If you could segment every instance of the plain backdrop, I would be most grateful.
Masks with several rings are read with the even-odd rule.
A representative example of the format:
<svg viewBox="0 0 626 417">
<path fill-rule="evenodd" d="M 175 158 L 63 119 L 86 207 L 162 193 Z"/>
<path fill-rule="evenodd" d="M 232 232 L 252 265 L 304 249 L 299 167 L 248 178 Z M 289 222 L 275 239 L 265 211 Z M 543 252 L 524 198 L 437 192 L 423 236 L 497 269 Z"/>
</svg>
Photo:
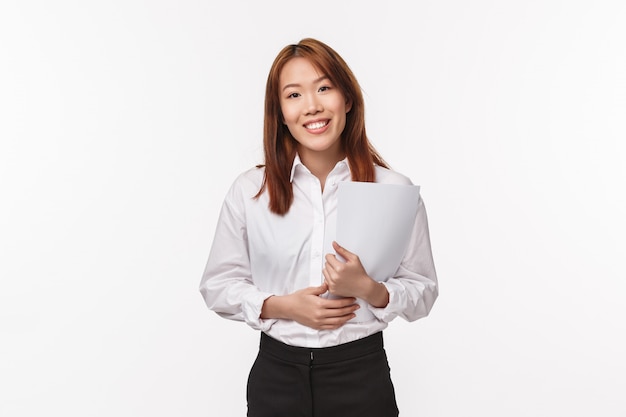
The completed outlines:
<svg viewBox="0 0 626 417">
<path fill-rule="evenodd" d="M 9 417 L 44 415 L 85 417 L 245 416 L 245 383 L 258 346 L 258 334 L 242 323 L 223 320 L 207 309 L 197 289 L 209 250 L 222 199 L 237 174 L 261 162 L 263 96 L 268 70 L 279 49 L 304 37 L 315 37 L 331 45 L 346 59 L 365 91 L 367 134 L 391 166 L 421 186 L 428 213 L 441 294 L 429 317 L 410 324 L 396 319 L 384 333 L 402 417 L 626 416 L 626 144 L 626 3 L 620 0 L 430 1 L 206 1 L 162 0 L 56 1 L 2 0 L 0 14 L 0 415 Z"/>
</svg>

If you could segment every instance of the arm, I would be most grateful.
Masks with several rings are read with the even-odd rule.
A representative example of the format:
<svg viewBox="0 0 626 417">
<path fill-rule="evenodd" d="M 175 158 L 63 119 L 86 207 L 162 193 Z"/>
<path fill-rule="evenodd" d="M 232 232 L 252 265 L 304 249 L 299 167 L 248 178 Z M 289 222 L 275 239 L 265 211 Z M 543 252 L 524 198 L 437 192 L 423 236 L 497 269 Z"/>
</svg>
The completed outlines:
<svg viewBox="0 0 626 417">
<path fill-rule="evenodd" d="M 221 210 L 209 256 L 200 284 L 200 291 L 208 307 L 222 317 L 233 320 L 244 321 L 253 328 L 260 330 L 268 330 L 275 320 L 262 320 L 260 316 L 264 300 L 273 295 L 259 290 L 253 283 L 251 272 L 247 238 L 247 231 L 243 206 L 243 198 L 241 191 L 234 184 L 226 196 Z"/>
<path fill-rule="evenodd" d="M 390 303 L 386 309 L 371 309 L 380 320 L 389 321 L 399 315 L 408 321 L 414 321 L 428 315 L 438 295 L 438 282 L 431 247 L 426 209 L 423 201 L 420 196 L 417 213 L 409 245 L 400 266 L 393 277 L 384 283 L 390 293 Z"/>
</svg>

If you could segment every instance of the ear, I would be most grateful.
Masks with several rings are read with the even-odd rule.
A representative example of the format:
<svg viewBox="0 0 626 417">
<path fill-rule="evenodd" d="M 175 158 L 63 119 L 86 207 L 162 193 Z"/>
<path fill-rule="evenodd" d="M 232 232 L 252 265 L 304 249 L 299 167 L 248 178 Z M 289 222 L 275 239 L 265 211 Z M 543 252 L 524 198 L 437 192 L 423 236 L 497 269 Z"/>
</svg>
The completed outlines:
<svg viewBox="0 0 626 417">
<path fill-rule="evenodd" d="M 353 104 L 351 100 L 346 100 L 346 113 L 349 113 L 350 112 L 352 108 L 352 104 Z"/>
</svg>

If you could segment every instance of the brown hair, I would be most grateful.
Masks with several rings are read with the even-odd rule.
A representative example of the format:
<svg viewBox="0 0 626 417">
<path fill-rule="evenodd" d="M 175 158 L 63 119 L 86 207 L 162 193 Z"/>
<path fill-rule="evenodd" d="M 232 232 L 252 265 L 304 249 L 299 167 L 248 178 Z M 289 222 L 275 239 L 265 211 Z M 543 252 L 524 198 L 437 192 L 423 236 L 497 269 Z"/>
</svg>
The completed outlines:
<svg viewBox="0 0 626 417">
<path fill-rule="evenodd" d="M 265 175 L 261 188 L 255 197 L 258 198 L 266 188 L 269 194 L 269 210 L 282 216 L 287 213 L 293 201 L 293 191 L 290 179 L 290 173 L 296 153 L 296 142 L 286 126 L 282 122 L 283 118 L 279 98 L 279 80 L 282 69 L 288 61 L 296 57 L 306 58 L 337 87 L 341 90 L 347 102 L 352 104 L 351 110 L 346 115 L 346 124 L 340 140 L 348 161 L 353 181 L 368 182 L 375 182 L 375 169 L 374 164 L 388 168 L 387 164 L 370 143 L 367 137 L 365 128 L 364 103 L 361 89 L 353 73 L 343 59 L 329 46 L 315 39 L 305 38 L 297 44 L 289 45 L 282 49 L 272 64 L 267 80 L 265 98 L 264 139 Z"/>
</svg>

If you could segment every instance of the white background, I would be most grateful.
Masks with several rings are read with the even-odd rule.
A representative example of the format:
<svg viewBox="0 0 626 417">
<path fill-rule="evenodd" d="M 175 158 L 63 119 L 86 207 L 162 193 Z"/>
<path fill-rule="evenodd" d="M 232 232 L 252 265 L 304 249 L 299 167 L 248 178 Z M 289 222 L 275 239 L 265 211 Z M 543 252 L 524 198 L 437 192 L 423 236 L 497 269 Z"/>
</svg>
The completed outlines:
<svg viewBox="0 0 626 417">
<path fill-rule="evenodd" d="M 626 242 L 626 3 L 622 1 L 369 1 L 171 1 L 110 0 L 105 2 L 3 0 L 0 9 L 0 406 L 1 416 L 245 416 L 245 382 L 258 345 L 258 334 L 244 324 L 223 320 L 206 308 L 197 289 L 224 194 L 237 174 L 261 161 L 263 95 L 267 73 L 276 54 L 285 45 L 311 35 L 329 44 L 347 60 L 365 91 L 368 134 L 391 166 L 419 184 L 427 207 L 441 293 L 430 316 L 413 324 L 395 320 L 385 334 L 401 415 L 426 417 L 499 416 L 626 416 Z"/>
</svg>

